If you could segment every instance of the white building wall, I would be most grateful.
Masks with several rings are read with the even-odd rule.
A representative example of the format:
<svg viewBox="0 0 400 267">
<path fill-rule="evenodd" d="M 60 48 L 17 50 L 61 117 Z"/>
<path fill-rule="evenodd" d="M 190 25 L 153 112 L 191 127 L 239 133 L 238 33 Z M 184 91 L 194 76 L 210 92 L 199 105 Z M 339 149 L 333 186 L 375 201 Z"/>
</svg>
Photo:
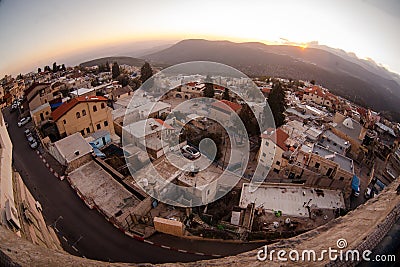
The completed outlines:
<svg viewBox="0 0 400 267">
<path fill-rule="evenodd" d="M 3 117 L 2 113 L 0 111 L 0 214 L 1 212 L 0 220 L 0 224 L 6 224 L 5 204 L 8 199 L 14 205 L 13 183 L 12 179 L 13 175 L 12 162 L 12 145 Z"/>
</svg>

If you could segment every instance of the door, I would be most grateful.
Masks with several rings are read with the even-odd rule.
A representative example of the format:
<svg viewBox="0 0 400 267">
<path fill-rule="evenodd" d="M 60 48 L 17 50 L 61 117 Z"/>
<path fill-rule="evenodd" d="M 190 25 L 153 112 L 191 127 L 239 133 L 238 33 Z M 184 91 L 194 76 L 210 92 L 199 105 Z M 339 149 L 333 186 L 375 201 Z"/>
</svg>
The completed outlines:
<svg viewBox="0 0 400 267">
<path fill-rule="evenodd" d="M 106 144 L 106 138 L 104 137 L 102 137 L 102 142 L 104 147 Z"/>
</svg>

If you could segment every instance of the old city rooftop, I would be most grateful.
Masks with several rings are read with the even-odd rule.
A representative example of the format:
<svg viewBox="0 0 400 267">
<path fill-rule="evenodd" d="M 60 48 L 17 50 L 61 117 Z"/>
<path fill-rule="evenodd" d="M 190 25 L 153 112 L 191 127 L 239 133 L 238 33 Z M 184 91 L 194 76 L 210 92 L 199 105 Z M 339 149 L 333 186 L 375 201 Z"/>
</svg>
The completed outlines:
<svg viewBox="0 0 400 267">
<path fill-rule="evenodd" d="M 68 102 L 67 102 L 63 104 L 55 110 L 53 111 L 52 116 L 54 121 L 56 121 L 60 118 L 65 114 L 79 103 L 84 102 L 98 102 L 107 101 L 107 99 L 101 96 L 91 96 L 89 97 L 78 97 L 74 98 Z"/>
</svg>

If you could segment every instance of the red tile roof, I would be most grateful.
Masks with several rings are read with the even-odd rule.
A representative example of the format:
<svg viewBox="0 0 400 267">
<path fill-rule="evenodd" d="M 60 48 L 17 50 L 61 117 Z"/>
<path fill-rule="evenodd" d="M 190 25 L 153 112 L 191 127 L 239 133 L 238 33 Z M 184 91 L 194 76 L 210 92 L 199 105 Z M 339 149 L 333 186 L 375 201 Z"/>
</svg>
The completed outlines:
<svg viewBox="0 0 400 267">
<path fill-rule="evenodd" d="M 320 87 L 315 85 L 315 86 L 308 88 L 307 87 L 304 91 L 305 93 L 314 94 L 315 94 L 324 99 L 328 99 L 332 101 L 337 103 L 339 99 L 338 98 L 337 96 L 327 91 L 325 91 Z"/>
<path fill-rule="evenodd" d="M 267 87 L 263 87 L 262 89 L 261 87 L 261 91 L 264 93 L 268 93 L 269 94 L 272 90 L 272 89 Z"/>
<path fill-rule="evenodd" d="M 290 150 L 289 149 L 286 145 L 285 142 L 289 137 L 289 135 L 284 131 L 280 128 L 278 128 L 270 134 L 269 135 L 265 134 L 262 134 L 262 138 L 271 140 L 279 147 L 283 150 L 286 151 Z"/>
<path fill-rule="evenodd" d="M 232 112 L 232 110 L 236 112 L 237 112 L 241 109 L 241 105 L 227 100 L 222 100 L 218 101 L 214 102 L 213 101 L 212 106 L 222 109 L 223 109 L 227 111 Z"/>
<path fill-rule="evenodd" d="M 173 127 L 166 123 L 164 123 L 166 122 L 160 119 L 155 119 L 155 121 L 162 125 L 167 129 L 175 129 Z"/>
<path fill-rule="evenodd" d="M 92 96 L 88 97 L 82 96 L 81 97 L 77 97 L 65 103 L 60 106 L 55 110 L 52 113 L 53 120 L 56 121 L 60 118 L 65 114 L 79 103 L 86 102 L 94 102 L 107 101 L 107 99 L 101 96 Z"/>
</svg>

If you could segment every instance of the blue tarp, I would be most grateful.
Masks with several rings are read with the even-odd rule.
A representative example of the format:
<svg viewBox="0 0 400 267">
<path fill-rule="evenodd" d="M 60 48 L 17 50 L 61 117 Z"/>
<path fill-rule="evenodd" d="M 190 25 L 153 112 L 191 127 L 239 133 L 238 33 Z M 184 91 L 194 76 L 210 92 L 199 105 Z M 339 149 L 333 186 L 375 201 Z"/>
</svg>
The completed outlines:
<svg viewBox="0 0 400 267">
<path fill-rule="evenodd" d="M 95 157 L 104 158 L 107 156 L 97 148 L 96 145 L 91 142 L 88 143 L 92 146 L 94 154 L 97 156 Z"/>
<path fill-rule="evenodd" d="M 51 109 L 53 110 L 57 108 L 64 103 L 61 102 L 59 103 L 50 104 Z"/>
<path fill-rule="evenodd" d="M 360 180 L 359 179 L 355 174 L 352 179 L 352 189 L 357 192 L 359 191 Z"/>
</svg>

